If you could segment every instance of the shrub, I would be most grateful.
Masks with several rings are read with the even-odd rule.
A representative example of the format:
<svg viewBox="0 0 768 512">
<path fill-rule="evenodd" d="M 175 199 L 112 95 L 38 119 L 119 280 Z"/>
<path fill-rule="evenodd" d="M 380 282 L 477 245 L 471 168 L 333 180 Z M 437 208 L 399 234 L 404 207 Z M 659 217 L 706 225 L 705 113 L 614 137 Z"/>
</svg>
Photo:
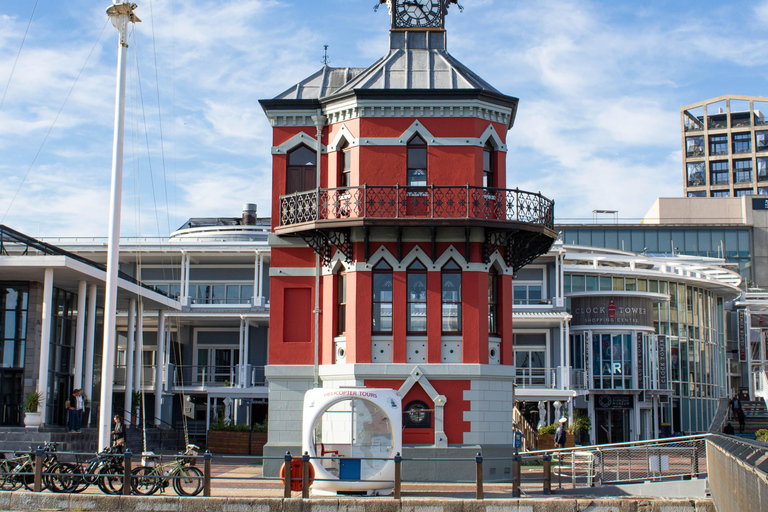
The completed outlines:
<svg viewBox="0 0 768 512">
<path fill-rule="evenodd" d="M 239 425 L 231 423 L 228 424 L 223 416 L 219 416 L 217 420 L 210 425 L 210 430 L 213 431 L 240 432 L 268 432 L 266 420 L 264 423 L 255 423 L 253 426 L 249 425 Z"/>
<path fill-rule="evenodd" d="M 768 430 L 764 429 L 761 429 L 756 431 L 756 440 L 764 442 L 768 442 Z"/>
<path fill-rule="evenodd" d="M 555 434 L 558 427 L 556 424 L 551 424 L 553 425 L 550 425 L 539 428 L 538 433 L 540 435 L 553 435 Z"/>
</svg>

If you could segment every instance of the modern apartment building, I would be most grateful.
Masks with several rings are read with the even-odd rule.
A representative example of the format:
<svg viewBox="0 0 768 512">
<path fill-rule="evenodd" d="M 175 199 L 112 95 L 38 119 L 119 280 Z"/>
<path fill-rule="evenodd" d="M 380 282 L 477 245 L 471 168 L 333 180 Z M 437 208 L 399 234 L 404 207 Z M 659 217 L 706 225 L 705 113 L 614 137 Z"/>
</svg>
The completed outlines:
<svg viewBox="0 0 768 512">
<path fill-rule="evenodd" d="M 753 194 L 768 195 L 768 118 L 764 117 L 768 109 L 768 98 L 760 97 L 726 95 L 689 105 L 681 108 L 681 118 L 683 157 L 684 192 L 687 197 L 737 197 Z"/>
</svg>

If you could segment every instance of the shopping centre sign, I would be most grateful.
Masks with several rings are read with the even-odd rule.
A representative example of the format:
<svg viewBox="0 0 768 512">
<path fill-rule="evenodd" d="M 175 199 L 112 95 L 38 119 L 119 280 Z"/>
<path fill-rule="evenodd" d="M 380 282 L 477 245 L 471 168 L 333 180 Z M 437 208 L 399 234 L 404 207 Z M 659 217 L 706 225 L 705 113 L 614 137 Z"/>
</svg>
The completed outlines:
<svg viewBox="0 0 768 512">
<path fill-rule="evenodd" d="M 653 303 L 651 299 L 641 297 L 609 296 L 591 296 L 587 297 L 571 297 L 571 303 L 572 325 L 615 325 L 638 326 L 653 326 L 652 316 L 653 308 Z"/>
</svg>

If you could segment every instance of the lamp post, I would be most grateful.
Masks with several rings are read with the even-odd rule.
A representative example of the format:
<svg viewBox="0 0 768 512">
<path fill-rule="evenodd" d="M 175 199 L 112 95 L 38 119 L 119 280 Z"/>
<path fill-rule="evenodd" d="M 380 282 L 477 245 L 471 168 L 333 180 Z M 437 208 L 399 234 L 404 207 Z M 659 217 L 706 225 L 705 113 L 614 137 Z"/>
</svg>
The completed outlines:
<svg viewBox="0 0 768 512">
<path fill-rule="evenodd" d="M 121 210 L 123 150 L 125 101 L 126 58 L 128 45 L 128 24 L 140 21 L 132 11 L 138 7 L 133 3 L 120 3 L 116 0 L 106 11 L 113 25 L 119 31 L 114 132 L 113 141 L 110 207 L 109 222 L 107 272 L 104 317 L 104 328 L 99 429 L 98 447 L 100 452 L 110 445 L 111 410 L 113 388 L 112 373 L 116 350 L 116 329 L 117 283 Z"/>
</svg>

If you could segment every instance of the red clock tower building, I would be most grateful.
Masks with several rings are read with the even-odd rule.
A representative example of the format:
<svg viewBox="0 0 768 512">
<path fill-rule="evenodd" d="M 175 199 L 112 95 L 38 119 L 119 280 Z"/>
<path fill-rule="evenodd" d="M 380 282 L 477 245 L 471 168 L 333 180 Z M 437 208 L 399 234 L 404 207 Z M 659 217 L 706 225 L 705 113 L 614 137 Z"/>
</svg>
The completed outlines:
<svg viewBox="0 0 768 512">
<path fill-rule="evenodd" d="M 547 251 L 555 239 L 553 202 L 537 193 L 519 191 L 506 181 L 507 132 L 513 125 L 519 100 L 503 94 L 447 53 L 444 22 L 451 0 L 388 0 L 392 23 L 389 53 L 366 69 L 324 67 L 273 99 L 260 101 L 273 127 L 273 156 L 269 365 L 269 441 L 264 455 L 300 452 L 302 395 L 310 388 L 355 386 L 392 388 L 402 393 L 404 412 L 403 442 L 406 452 L 453 453 L 464 450 L 471 455 L 486 446 L 511 450 L 514 397 L 512 302 L 512 279 L 519 268 Z"/>
</svg>

